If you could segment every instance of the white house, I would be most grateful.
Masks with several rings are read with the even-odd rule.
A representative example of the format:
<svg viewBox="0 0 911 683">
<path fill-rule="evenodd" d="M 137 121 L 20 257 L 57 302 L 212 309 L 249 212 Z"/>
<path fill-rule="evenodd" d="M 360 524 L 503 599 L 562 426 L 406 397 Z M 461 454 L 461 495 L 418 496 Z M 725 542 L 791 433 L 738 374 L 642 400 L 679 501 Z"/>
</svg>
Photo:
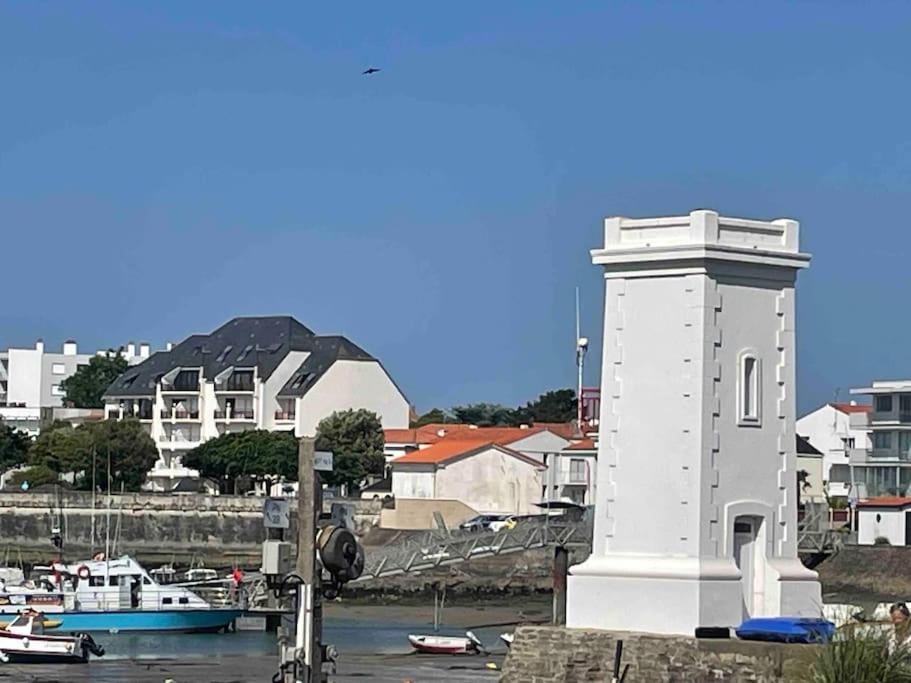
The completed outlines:
<svg viewBox="0 0 911 683">
<path fill-rule="evenodd" d="M 569 444 L 572 425 L 552 424 L 512 427 L 481 427 L 469 424 L 431 423 L 417 428 L 397 429 L 384 429 L 385 442 L 384 453 L 389 461 L 412 451 L 426 448 L 445 439 L 474 440 L 485 440 L 508 446 L 513 449 L 542 460 L 546 454 L 560 451 Z"/>
<path fill-rule="evenodd" d="M 769 221 L 724 217 L 713 211 L 699 210 L 683 216 L 636 219 L 614 217 L 604 220 L 604 245 L 591 252 L 593 263 L 603 268 L 605 286 L 599 455 L 592 555 L 569 571 L 567 603 L 567 627 L 693 635 L 700 628 L 730 628 L 753 616 L 820 616 L 822 600 L 817 575 L 803 566 L 797 556 L 795 420 L 795 279 L 811 258 L 799 250 L 798 222 L 785 219 Z"/>
<path fill-rule="evenodd" d="M 255 429 L 293 431 L 297 436 L 314 435 L 319 421 L 337 411 L 362 408 L 377 413 L 384 428 L 403 428 L 408 426 L 411 406 L 378 359 L 342 336 L 319 336 L 290 316 L 234 318 L 208 335 L 193 335 L 164 352 L 157 352 L 116 379 L 105 393 L 106 415 L 109 419 L 137 418 L 146 428 L 159 448 L 160 458 L 149 475 L 148 484 L 154 490 L 169 490 L 179 479 L 198 475 L 181 465 L 182 454 L 208 440 L 226 433 Z"/>
<path fill-rule="evenodd" d="M 71 339 L 64 342 L 60 351 L 48 351 L 43 340 L 38 339 L 33 348 L 10 348 L 0 353 L 0 422 L 33 436 L 37 436 L 43 424 L 49 423 L 56 419 L 66 419 L 58 410 L 62 408 L 65 393 L 62 387 L 63 381 L 75 374 L 79 368 L 88 364 L 93 355 L 108 353 L 100 350 L 94 354 L 79 353 L 77 342 Z M 120 352 L 132 365 L 150 357 L 149 344 L 141 343 L 137 351 L 136 345 L 131 342 Z M 91 419 L 90 412 L 84 412 L 77 419 Z"/>
<path fill-rule="evenodd" d="M 547 454 L 545 461 L 547 467 L 542 488 L 542 500 L 571 502 L 581 505 L 590 505 L 594 503 L 596 493 L 597 471 L 597 446 L 591 438 L 582 438 L 566 445 L 561 451 Z"/>
<path fill-rule="evenodd" d="M 395 498 L 397 528 L 427 528 L 432 526 L 433 512 L 439 512 L 450 526 L 468 518 L 481 513 L 526 515 L 541 512 L 534 504 L 540 501 L 542 477 L 545 467 L 541 462 L 518 451 L 486 440 L 463 440 L 447 439 L 431 446 L 399 457 L 392 461 L 392 492 Z"/>
<path fill-rule="evenodd" d="M 858 534 L 858 543 L 862 545 L 873 545 L 877 539 L 886 539 L 891 546 L 904 546 L 911 545 L 911 498 L 905 497 L 880 497 L 861 501 L 857 504 Z"/>
<path fill-rule="evenodd" d="M 822 469 L 823 479 L 827 482 L 826 489 L 830 497 L 848 497 L 850 477 L 845 472 L 852 461 L 857 462 L 862 459 L 871 446 L 869 432 L 866 427 L 866 418 L 872 409 L 871 405 L 852 403 L 828 403 L 798 419 L 796 425 L 796 433 L 808 440 L 811 445 L 823 454 Z"/>
</svg>

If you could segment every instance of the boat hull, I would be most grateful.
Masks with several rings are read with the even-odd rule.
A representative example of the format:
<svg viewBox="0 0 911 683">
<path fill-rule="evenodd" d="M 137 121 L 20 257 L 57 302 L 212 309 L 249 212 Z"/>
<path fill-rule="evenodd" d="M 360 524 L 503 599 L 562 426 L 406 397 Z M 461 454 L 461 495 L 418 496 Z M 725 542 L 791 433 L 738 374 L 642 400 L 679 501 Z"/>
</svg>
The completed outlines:
<svg viewBox="0 0 911 683">
<path fill-rule="evenodd" d="M 409 644 L 419 653 L 432 654 L 446 654 L 450 655 L 474 653 L 476 651 L 474 646 L 468 638 L 454 637 L 445 637 L 414 635 L 408 635 Z"/>
<path fill-rule="evenodd" d="M 3 630 L 0 634 L 0 650 L 7 661 L 17 663 L 85 663 L 88 657 L 83 636 L 48 636 L 31 633 L 13 633 Z"/>
<path fill-rule="evenodd" d="M 185 633 L 204 632 L 216 632 L 227 629 L 243 611 L 238 609 L 185 609 L 181 610 L 127 610 L 68 612 L 54 615 L 54 619 L 62 622 L 59 629 L 65 631 L 94 632 L 181 632 Z"/>
</svg>

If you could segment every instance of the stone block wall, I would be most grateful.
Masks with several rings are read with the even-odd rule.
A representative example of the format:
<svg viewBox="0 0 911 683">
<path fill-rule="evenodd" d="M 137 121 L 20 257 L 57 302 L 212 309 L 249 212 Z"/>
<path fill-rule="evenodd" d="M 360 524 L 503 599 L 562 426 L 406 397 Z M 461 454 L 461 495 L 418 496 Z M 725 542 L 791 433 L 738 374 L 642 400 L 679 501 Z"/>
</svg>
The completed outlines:
<svg viewBox="0 0 911 683">
<path fill-rule="evenodd" d="M 504 664 L 501 681 L 505 683 L 605 683 L 611 680 L 616 641 L 623 639 L 623 663 L 631 665 L 626 683 L 692 683 L 756 681 L 762 683 L 805 680 L 804 676 L 816 646 L 791 645 L 725 640 L 699 640 L 689 637 L 603 631 L 545 626 L 522 626 L 517 629 L 514 642 Z"/>
<path fill-rule="evenodd" d="M 110 527 L 112 554 L 129 553 L 150 567 L 167 562 L 187 563 L 193 561 L 216 567 L 239 565 L 248 568 L 259 567 L 262 542 L 266 536 L 262 518 L 263 498 L 236 496 L 170 495 L 136 493 L 112 496 L 109 528 L 107 509 L 107 496 L 97 496 L 93 513 L 91 493 L 62 490 L 55 493 L 25 492 L 0 492 L 0 551 L 11 561 L 47 563 L 57 554 L 49 540 L 52 528 L 58 527 L 63 538 L 67 559 L 84 558 L 105 547 Z M 357 530 L 363 534 L 378 522 L 380 503 L 372 501 L 351 501 L 355 507 L 354 521 Z M 291 501 L 291 527 L 285 538 L 296 539 L 296 500 Z M 324 511 L 329 512 L 332 500 L 324 502 Z"/>
</svg>

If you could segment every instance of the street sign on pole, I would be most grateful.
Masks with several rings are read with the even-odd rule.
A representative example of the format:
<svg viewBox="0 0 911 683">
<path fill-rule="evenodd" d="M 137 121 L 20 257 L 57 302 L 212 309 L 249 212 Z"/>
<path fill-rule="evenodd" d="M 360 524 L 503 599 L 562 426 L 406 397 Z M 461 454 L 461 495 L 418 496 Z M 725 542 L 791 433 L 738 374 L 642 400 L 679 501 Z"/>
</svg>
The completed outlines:
<svg viewBox="0 0 911 683">
<path fill-rule="evenodd" d="M 314 469 L 318 471 L 333 471 L 333 453 L 326 451 L 314 451 Z"/>
<path fill-rule="evenodd" d="M 290 525 L 290 509 L 288 500 L 281 498 L 266 498 L 263 508 L 263 520 L 265 528 L 288 529 Z"/>
</svg>

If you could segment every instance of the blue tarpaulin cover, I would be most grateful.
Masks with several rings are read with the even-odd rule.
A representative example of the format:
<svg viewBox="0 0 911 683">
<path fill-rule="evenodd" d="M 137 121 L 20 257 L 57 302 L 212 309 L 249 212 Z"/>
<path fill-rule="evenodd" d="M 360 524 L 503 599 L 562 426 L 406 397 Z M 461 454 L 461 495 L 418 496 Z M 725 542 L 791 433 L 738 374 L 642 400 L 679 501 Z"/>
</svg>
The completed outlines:
<svg viewBox="0 0 911 683">
<path fill-rule="evenodd" d="M 823 619 L 811 618 L 775 617 L 777 618 L 755 618 L 744 621 L 736 630 L 737 637 L 746 640 L 755 640 L 794 643 L 813 643 L 828 642 L 834 634 L 835 628 L 833 623 Z"/>
</svg>

